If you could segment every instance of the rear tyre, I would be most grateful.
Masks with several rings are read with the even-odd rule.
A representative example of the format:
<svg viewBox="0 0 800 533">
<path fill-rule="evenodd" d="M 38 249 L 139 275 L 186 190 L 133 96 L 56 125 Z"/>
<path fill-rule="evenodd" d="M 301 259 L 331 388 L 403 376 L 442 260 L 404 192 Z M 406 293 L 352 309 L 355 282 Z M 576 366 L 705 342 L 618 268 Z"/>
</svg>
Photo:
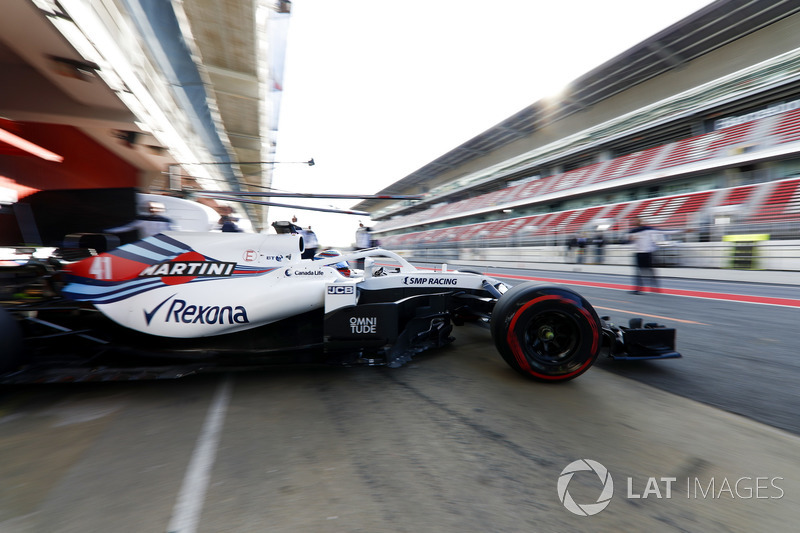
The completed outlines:
<svg viewBox="0 0 800 533">
<path fill-rule="evenodd" d="M 0 350 L 0 373 L 6 372 L 17 368 L 22 360 L 23 352 L 23 338 L 21 329 L 15 318 L 6 310 L 0 308 L 0 345 L 3 347 Z"/>
<path fill-rule="evenodd" d="M 585 372 L 595 361 L 601 349 L 601 322 L 589 302 L 577 293 L 567 288 L 526 283 L 513 287 L 500 298 L 496 305 L 491 318 L 491 333 L 496 346 L 503 359 L 517 372 L 537 380 L 552 382 L 570 380 Z"/>
</svg>

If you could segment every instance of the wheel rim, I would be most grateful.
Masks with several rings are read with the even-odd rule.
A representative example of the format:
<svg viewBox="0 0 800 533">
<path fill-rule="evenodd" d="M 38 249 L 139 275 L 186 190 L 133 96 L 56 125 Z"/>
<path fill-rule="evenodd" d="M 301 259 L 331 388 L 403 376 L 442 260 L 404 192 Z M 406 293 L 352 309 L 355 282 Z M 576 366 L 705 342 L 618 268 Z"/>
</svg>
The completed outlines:
<svg viewBox="0 0 800 533">
<path fill-rule="evenodd" d="M 521 345 L 527 359 L 536 366 L 560 366 L 570 363 L 579 346 L 579 341 L 581 334 L 580 326 L 577 320 L 565 312 L 555 310 L 539 313 L 531 318 L 524 332 Z"/>
</svg>

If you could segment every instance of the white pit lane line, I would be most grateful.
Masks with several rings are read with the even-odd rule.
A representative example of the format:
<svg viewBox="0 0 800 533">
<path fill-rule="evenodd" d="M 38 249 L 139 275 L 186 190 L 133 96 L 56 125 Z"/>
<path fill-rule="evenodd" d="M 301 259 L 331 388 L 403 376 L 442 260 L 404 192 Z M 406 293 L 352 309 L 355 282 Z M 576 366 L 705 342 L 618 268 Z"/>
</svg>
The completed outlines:
<svg viewBox="0 0 800 533">
<path fill-rule="evenodd" d="M 186 473 L 182 485 L 168 528 L 166 533 L 192 533 L 196 532 L 217 450 L 226 413 L 230 401 L 233 381 L 229 375 L 220 385 L 215 394 Z"/>
</svg>

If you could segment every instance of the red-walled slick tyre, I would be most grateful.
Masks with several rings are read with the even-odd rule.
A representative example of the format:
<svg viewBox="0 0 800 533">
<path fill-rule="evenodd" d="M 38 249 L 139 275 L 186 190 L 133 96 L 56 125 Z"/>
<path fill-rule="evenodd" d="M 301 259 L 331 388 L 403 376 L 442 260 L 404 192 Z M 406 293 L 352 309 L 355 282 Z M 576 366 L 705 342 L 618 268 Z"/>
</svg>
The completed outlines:
<svg viewBox="0 0 800 533">
<path fill-rule="evenodd" d="M 566 288 L 525 283 L 512 288 L 499 299 L 492 314 L 491 323 L 492 337 L 501 356 L 516 371 L 538 380 L 553 382 L 570 380 L 585 372 L 595 361 L 601 349 L 601 323 L 596 313 L 588 301 L 574 291 Z"/>
</svg>

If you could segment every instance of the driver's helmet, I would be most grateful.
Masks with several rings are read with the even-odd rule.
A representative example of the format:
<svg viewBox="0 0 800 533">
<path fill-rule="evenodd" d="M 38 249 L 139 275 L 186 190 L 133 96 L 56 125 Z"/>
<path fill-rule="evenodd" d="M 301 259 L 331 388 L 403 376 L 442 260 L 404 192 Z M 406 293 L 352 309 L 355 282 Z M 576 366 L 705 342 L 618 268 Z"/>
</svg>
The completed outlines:
<svg viewBox="0 0 800 533">
<path fill-rule="evenodd" d="M 318 253 L 314 256 L 314 260 L 317 260 L 337 257 L 342 256 L 341 252 L 333 249 L 329 249 Z M 346 261 L 335 263 L 337 264 L 333 265 L 343 276 L 348 277 L 351 275 L 351 271 L 349 265 Z"/>
</svg>

